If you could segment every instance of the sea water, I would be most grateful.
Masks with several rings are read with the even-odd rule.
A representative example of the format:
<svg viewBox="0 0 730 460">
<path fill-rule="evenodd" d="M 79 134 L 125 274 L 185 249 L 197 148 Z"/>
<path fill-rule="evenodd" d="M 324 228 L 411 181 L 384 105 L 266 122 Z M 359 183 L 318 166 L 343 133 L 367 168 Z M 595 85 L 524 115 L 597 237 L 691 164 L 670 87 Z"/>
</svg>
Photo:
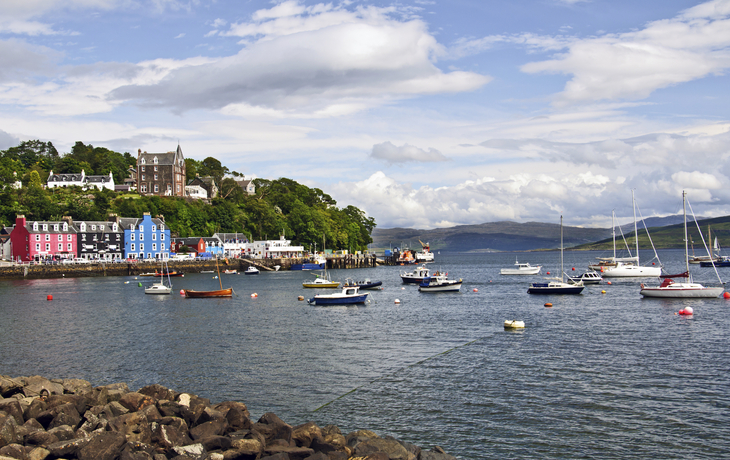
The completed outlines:
<svg viewBox="0 0 730 460">
<path fill-rule="evenodd" d="M 427 448 L 437 445 L 462 459 L 521 458 L 727 458 L 730 447 L 730 355 L 728 348 L 730 301 L 719 299 L 671 300 L 640 298 L 640 282 L 657 284 L 656 280 L 613 279 L 587 288 L 579 296 L 534 296 L 526 293 L 529 283 L 559 273 L 559 252 L 439 254 L 429 267 L 465 280 L 460 293 L 419 293 L 416 285 L 402 285 L 399 274 L 412 266 L 330 271 L 332 279 L 382 279 L 384 289 L 372 292 L 366 305 L 334 307 L 311 306 L 297 298 L 319 292 L 302 288 L 302 282 L 314 278 L 313 272 L 263 272 L 259 275 L 221 275 L 222 287 L 234 287 L 233 299 L 185 299 L 178 294 L 179 289 L 219 289 L 219 281 L 211 274 L 190 274 L 174 279 L 172 296 L 145 296 L 142 286 L 155 281 L 149 278 L 121 277 L 0 281 L 0 374 L 88 379 L 94 386 L 125 381 L 133 391 L 152 383 L 219 401 L 234 400 L 246 403 L 254 420 L 271 411 L 293 426 L 311 420 L 322 426 L 335 423 L 344 432 L 367 429 Z M 565 252 L 565 271 L 578 275 L 600 253 Z M 498 272 L 516 261 L 543 265 L 541 276 L 501 276 Z M 660 251 L 659 257 L 669 273 L 683 272 L 682 251 Z M 691 266 L 697 282 L 717 283 L 713 269 Z M 509 331 L 502 327 L 507 318 L 525 321 L 525 330 Z M 696 312 L 690 317 L 675 314 L 687 305 Z"/>
</svg>

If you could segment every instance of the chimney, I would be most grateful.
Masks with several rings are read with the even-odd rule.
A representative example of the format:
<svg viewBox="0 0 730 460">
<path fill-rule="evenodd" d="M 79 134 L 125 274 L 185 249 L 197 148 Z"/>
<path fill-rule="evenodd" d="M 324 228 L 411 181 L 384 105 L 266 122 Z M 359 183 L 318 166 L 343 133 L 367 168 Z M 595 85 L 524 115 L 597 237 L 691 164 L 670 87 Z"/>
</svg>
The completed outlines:
<svg viewBox="0 0 730 460">
<path fill-rule="evenodd" d="M 72 226 L 73 224 L 73 220 L 71 216 L 63 216 L 61 220 L 67 222 L 69 226 Z"/>
<path fill-rule="evenodd" d="M 160 219 L 163 223 L 165 222 L 164 217 L 164 215 L 157 215 L 156 218 Z"/>
<path fill-rule="evenodd" d="M 108 222 L 114 222 L 118 224 L 120 223 L 120 220 L 117 214 L 115 213 L 110 213 L 108 216 Z"/>
</svg>

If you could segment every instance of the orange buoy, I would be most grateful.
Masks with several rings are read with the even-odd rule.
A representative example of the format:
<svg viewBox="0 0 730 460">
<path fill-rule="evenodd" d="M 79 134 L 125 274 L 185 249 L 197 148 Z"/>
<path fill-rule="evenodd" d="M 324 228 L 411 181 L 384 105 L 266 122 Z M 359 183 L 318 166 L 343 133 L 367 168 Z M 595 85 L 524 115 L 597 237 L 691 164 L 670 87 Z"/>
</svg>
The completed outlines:
<svg viewBox="0 0 730 460">
<path fill-rule="evenodd" d="M 475 288 L 474 287 L 473 292 L 478 292 L 478 290 L 479 289 Z"/>
<path fill-rule="evenodd" d="M 52 301 L 53 300 L 53 296 L 51 295 L 47 295 L 47 299 L 48 301 Z"/>
<path fill-rule="evenodd" d="M 601 291 L 602 294 L 606 294 L 606 291 L 604 290 Z"/>
<path fill-rule="evenodd" d="M 728 299 L 730 299 L 730 293 L 728 292 L 724 292 L 723 294 L 723 298 Z"/>
<path fill-rule="evenodd" d="M 258 294 L 256 293 L 252 293 L 251 296 L 253 298 L 258 297 Z"/>
<path fill-rule="evenodd" d="M 552 303 L 548 303 L 550 302 L 546 303 L 545 302 L 544 306 L 549 308 L 553 306 Z"/>
<path fill-rule="evenodd" d="M 572 271 L 575 271 L 575 267 L 572 267 Z"/>
<path fill-rule="evenodd" d="M 678 314 L 681 315 L 693 315 L 693 308 L 691 307 L 685 307 L 685 308 L 679 311 Z"/>
<path fill-rule="evenodd" d="M 610 285 L 613 283 L 610 281 L 608 281 L 607 284 Z"/>
</svg>

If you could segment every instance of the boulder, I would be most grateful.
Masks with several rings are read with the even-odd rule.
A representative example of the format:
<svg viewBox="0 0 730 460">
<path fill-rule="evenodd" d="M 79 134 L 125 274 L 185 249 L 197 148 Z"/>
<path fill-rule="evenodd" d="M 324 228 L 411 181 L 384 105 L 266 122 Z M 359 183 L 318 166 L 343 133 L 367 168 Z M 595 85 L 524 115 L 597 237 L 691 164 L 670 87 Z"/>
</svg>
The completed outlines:
<svg viewBox="0 0 730 460">
<path fill-rule="evenodd" d="M 226 412 L 226 420 L 228 423 L 228 431 L 233 432 L 241 430 L 249 430 L 252 428 L 252 424 L 249 418 L 248 412 L 246 409 L 242 409 L 238 407 L 230 407 Z"/>
<path fill-rule="evenodd" d="M 118 402 L 127 409 L 131 412 L 136 412 L 147 406 L 154 405 L 156 404 L 156 400 L 150 396 L 135 392 L 131 392 L 123 395 Z"/>
<path fill-rule="evenodd" d="M 37 419 L 40 414 L 48 410 L 48 404 L 43 400 L 38 398 L 34 398 L 28 406 L 24 410 L 24 417 L 26 420 L 33 419 Z"/>
<path fill-rule="evenodd" d="M 282 439 L 287 443 L 291 442 L 293 428 L 284 422 L 273 413 L 266 413 L 260 418 L 258 422 L 253 425 L 253 430 L 257 431 L 263 435 L 266 441 L 265 444 L 268 445 L 277 439 Z"/>
<path fill-rule="evenodd" d="M 420 455 L 420 460 L 457 460 L 456 457 L 446 454 L 442 448 L 438 446 L 434 446 L 430 451 L 422 451 Z"/>
<path fill-rule="evenodd" d="M 36 447 L 31 450 L 28 455 L 28 460 L 46 460 L 50 454 L 50 451 L 42 447 Z"/>
<path fill-rule="evenodd" d="M 223 452 L 223 460 L 259 460 L 259 453 L 255 452 L 251 452 L 243 450 L 235 450 L 234 449 Z"/>
<path fill-rule="evenodd" d="M 5 399 L 0 402 L 0 410 L 13 417 L 18 425 L 23 425 L 25 421 L 22 408 L 20 402 L 16 399 Z"/>
<path fill-rule="evenodd" d="M 285 453 L 281 452 L 276 454 L 262 457 L 261 458 L 260 460 L 290 460 L 290 457 Z"/>
<path fill-rule="evenodd" d="M 18 393 L 22 393 L 23 384 L 20 380 L 12 378 L 8 376 L 0 375 L 0 397 L 7 398 L 13 395 Z"/>
<path fill-rule="evenodd" d="M 195 441 L 212 436 L 220 436 L 225 434 L 228 426 L 227 422 L 224 418 L 223 420 L 215 420 L 203 423 L 192 428 L 188 431 L 191 437 Z"/>
<path fill-rule="evenodd" d="M 314 438 L 308 447 L 312 448 L 316 452 L 320 452 L 326 454 L 340 450 L 340 449 L 332 444 L 325 442 L 323 438 Z"/>
<path fill-rule="evenodd" d="M 121 433 L 122 435 L 126 436 L 126 440 L 133 442 L 137 442 L 149 444 L 152 440 L 152 431 L 149 423 L 144 415 L 138 412 L 132 412 L 109 420 L 109 430 L 115 432 Z"/>
<path fill-rule="evenodd" d="M 116 460 L 121 454 L 123 449 L 127 442 L 125 436 L 121 433 L 108 431 L 104 432 L 96 433 L 89 438 L 84 446 L 80 447 L 77 452 L 77 458 L 80 460 Z"/>
<path fill-rule="evenodd" d="M 140 413 L 145 415 L 145 416 L 149 422 L 153 422 L 161 420 L 162 416 L 159 411 L 155 405 L 146 406 L 139 411 Z"/>
<path fill-rule="evenodd" d="M 230 401 L 219 403 L 213 406 L 213 409 L 218 410 L 225 413 L 232 409 L 236 409 L 242 412 L 246 418 L 250 418 L 250 414 L 245 404 L 240 402 Z"/>
<path fill-rule="evenodd" d="M 180 393 L 169 389 L 158 384 L 154 384 L 143 387 L 139 391 L 138 389 L 138 393 L 149 396 L 159 401 L 160 400 L 175 401 L 179 397 Z"/>
<path fill-rule="evenodd" d="M 63 386 L 50 380 L 40 376 L 33 376 L 29 377 L 25 377 L 21 378 L 23 385 L 22 393 L 27 397 L 39 397 L 44 390 L 50 395 L 62 395 L 64 392 Z"/>
<path fill-rule="evenodd" d="M 0 447 L 4 447 L 4 446 L 17 443 L 21 441 L 17 433 L 17 423 L 14 417 L 7 415 L 3 413 L 0 413 Z"/>
<path fill-rule="evenodd" d="M 409 460 L 410 456 L 409 452 L 397 441 L 388 439 L 376 438 L 372 438 L 365 441 L 358 443 L 355 449 L 355 455 L 366 457 L 376 453 L 383 453 L 387 454 L 387 459 L 392 460 Z"/>
<path fill-rule="evenodd" d="M 76 457 L 79 450 L 89 442 L 89 438 L 84 438 L 82 439 L 74 439 L 61 441 L 45 446 L 45 447 L 50 453 L 49 455 L 55 458 L 67 458 Z"/>
<path fill-rule="evenodd" d="M 172 450 L 179 456 L 183 456 L 190 459 L 195 460 L 204 460 L 206 456 L 206 452 L 204 447 L 201 443 L 191 444 L 192 445 L 174 447 Z"/>
<path fill-rule="evenodd" d="M 195 412 L 195 421 L 193 425 L 199 425 L 208 422 L 216 420 L 220 421 L 222 420 L 226 420 L 226 413 L 221 411 L 216 410 L 210 407 L 198 406 Z"/>
<path fill-rule="evenodd" d="M 63 379 L 61 384 L 64 389 L 64 393 L 78 395 L 91 395 L 93 392 L 93 387 L 90 382 L 80 379 Z"/>
<path fill-rule="evenodd" d="M 181 421 L 182 425 L 173 423 L 165 425 L 158 423 L 153 423 L 152 443 L 167 451 L 171 450 L 174 447 L 190 444 L 192 441 L 188 434 L 187 425 L 180 419 L 176 419 Z"/>
<path fill-rule="evenodd" d="M 20 460 L 28 460 L 28 455 L 29 449 L 27 450 L 23 445 L 19 444 L 10 444 L 0 448 L 0 457 L 7 457 Z"/>
<path fill-rule="evenodd" d="M 53 417 L 50 423 L 46 425 L 46 429 L 52 429 L 61 426 L 68 426 L 75 430 L 81 423 L 82 419 L 74 404 L 70 403 L 55 406 L 47 412 Z M 43 423 L 39 417 L 39 422 Z"/>
<path fill-rule="evenodd" d="M 276 445 L 271 445 L 273 446 L 268 446 L 264 449 L 265 455 L 272 456 L 279 454 L 286 454 L 289 460 L 303 460 L 308 457 L 315 453 L 312 449 L 303 447 L 295 447 Z"/>
<path fill-rule="evenodd" d="M 26 445 L 31 446 L 46 447 L 52 444 L 56 443 L 60 441 L 57 436 L 51 433 L 44 431 L 36 431 L 25 436 L 23 443 L 24 442 Z"/>
<path fill-rule="evenodd" d="M 297 446 L 304 447 L 309 447 L 315 438 L 322 438 L 322 431 L 314 422 L 308 422 L 293 428 L 292 437 Z"/>
<path fill-rule="evenodd" d="M 232 441 L 230 437 L 224 436 L 212 436 L 200 439 L 199 441 L 204 447 L 207 452 L 216 451 L 224 451 L 230 449 L 232 445 Z"/>
</svg>

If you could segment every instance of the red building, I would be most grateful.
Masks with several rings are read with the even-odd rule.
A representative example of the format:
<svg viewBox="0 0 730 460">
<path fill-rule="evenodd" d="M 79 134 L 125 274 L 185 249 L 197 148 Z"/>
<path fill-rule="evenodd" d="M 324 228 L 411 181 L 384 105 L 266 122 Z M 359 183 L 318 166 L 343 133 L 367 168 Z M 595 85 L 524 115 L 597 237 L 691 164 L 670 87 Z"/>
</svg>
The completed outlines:
<svg viewBox="0 0 730 460">
<path fill-rule="evenodd" d="M 72 259 L 76 257 L 77 251 L 77 237 L 76 230 L 66 221 L 45 222 L 41 221 L 35 221 L 27 222 L 24 214 L 16 217 L 16 226 L 10 235 L 13 260 L 18 261 L 26 261 L 49 259 Z"/>
<path fill-rule="evenodd" d="M 202 237 L 190 237 L 186 238 L 172 238 L 172 240 L 170 248 L 170 252 L 178 254 L 182 252 L 193 253 L 197 254 L 202 253 L 206 251 L 206 247 L 205 242 Z M 185 251 L 181 251 L 185 248 Z"/>
</svg>

